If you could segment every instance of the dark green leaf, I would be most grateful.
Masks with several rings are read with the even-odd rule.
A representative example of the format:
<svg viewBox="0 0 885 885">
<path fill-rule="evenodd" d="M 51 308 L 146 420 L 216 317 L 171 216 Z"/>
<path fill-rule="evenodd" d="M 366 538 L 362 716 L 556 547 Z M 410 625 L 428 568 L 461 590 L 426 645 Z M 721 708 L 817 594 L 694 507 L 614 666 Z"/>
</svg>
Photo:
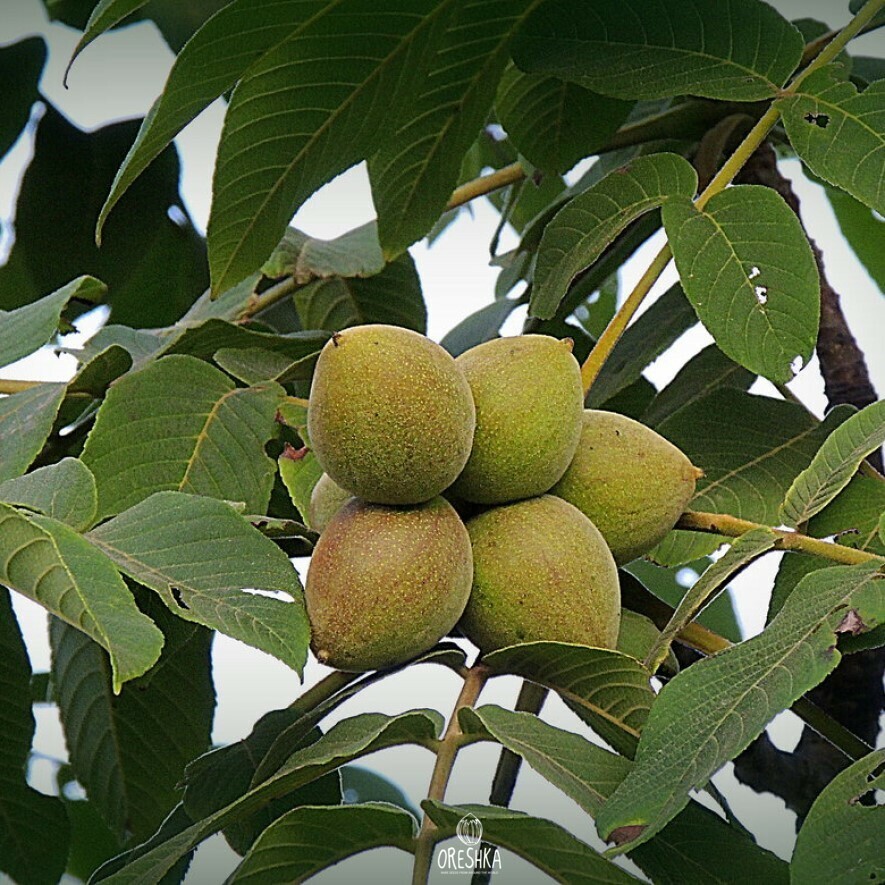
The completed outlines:
<svg viewBox="0 0 885 885">
<path fill-rule="evenodd" d="M 608 95 L 636 99 L 655 99 L 687 94 L 733 101 L 751 101 L 773 97 L 800 62 L 804 44 L 801 33 L 762 0 L 744 0 L 740 3 L 718 0 L 686 3 L 681 0 L 624 0 L 616 4 L 603 0 L 589 0 L 577 6 L 567 0 L 552 0 L 539 9 L 520 34 L 514 46 L 515 61 L 524 70 L 561 77 Z"/>
<path fill-rule="evenodd" d="M 438 739 L 442 726 L 442 719 L 435 711 L 415 710 L 392 717 L 374 713 L 363 714 L 341 721 L 315 743 L 293 754 L 275 775 L 239 799 L 207 818 L 172 835 L 126 865 L 98 879 L 116 884 L 156 881 L 204 839 L 274 798 L 312 781 L 350 761 L 384 748 L 409 743 L 425 745 Z"/>
<path fill-rule="evenodd" d="M 885 748 L 869 754 L 838 774 L 817 797 L 799 833 L 791 865 L 792 882 L 828 881 L 833 883 L 876 882 L 885 877 L 885 851 L 881 834 L 885 831 L 885 806 L 875 800 L 874 791 L 885 789 Z"/>
<path fill-rule="evenodd" d="M 383 323 L 406 327 L 422 333 L 426 332 L 427 312 L 422 293 L 420 279 L 411 256 L 405 253 L 374 276 L 367 277 L 336 278 L 315 281 L 296 291 L 294 301 L 303 328 L 336 331 L 351 326 L 369 323 Z"/>
<path fill-rule="evenodd" d="M 529 315 L 544 318 L 551 318 L 577 274 L 594 263 L 608 245 L 633 221 L 646 212 L 660 206 L 673 196 L 693 197 L 697 186 L 697 174 L 686 160 L 674 154 L 660 153 L 634 159 L 625 166 L 610 173 L 564 206 L 546 226 L 541 240 L 535 272 L 535 283 L 530 304 Z"/>
<path fill-rule="evenodd" d="M 413 838 L 417 829 L 414 818 L 406 812 L 388 804 L 370 803 L 329 808 L 305 807 L 297 808 L 280 818 L 262 834 L 229 881 L 235 883 L 299 882 L 346 858 L 370 849 L 388 846 L 411 852 Z"/>
<path fill-rule="evenodd" d="M 711 344 L 689 360 L 670 383 L 659 392 L 643 417 L 643 422 L 651 426 L 657 425 L 684 406 L 696 402 L 715 390 L 728 387 L 746 392 L 754 381 L 756 376 L 724 355 L 715 344 Z"/>
<path fill-rule="evenodd" d="M 128 16 L 146 5 L 150 0 L 99 0 L 92 12 L 84 28 L 84 32 L 77 44 L 69 62 L 69 69 L 77 57 L 93 40 L 122 21 Z"/>
<path fill-rule="evenodd" d="M 400 787 L 371 769 L 356 765 L 347 765 L 340 769 L 342 795 L 344 804 L 351 805 L 372 802 L 381 802 L 398 807 L 412 815 L 416 820 L 420 820 L 420 814 Z"/>
<path fill-rule="evenodd" d="M 38 85 L 47 55 L 46 46 L 42 38 L 30 37 L 0 49 L 0 80 L 4 85 L 3 114 L 0 118 L 0 160 L 4 157 L 16 141 L 29 120 L 33 103 L 39 99 Z"/>
<path fill-rule="evenodd" d="M 119 842 L 110 831 L 93 804 L 85 800 L 65 800 L 65 808 L 71 827 L 70 852 L 68 856 L 66 872 L 85 883 L 97 868 L 120 851 Z"/>
<path fill-rule="evenodd" d="M 27 785 L 26 772 L 35 726 L 31 703 L 30 681 L 31 671 L 26 648 L 6 589 L 0 586 L 0 704 L 3 738 L 0 742 L 0 820 L 0 871 L 9 874 L 15 881 L 37 885 L 55 885 L 64 871 L 68 855 L 69 823 L 60 799 L 41 794 Z"/>
<path fill-rule="evenodd" d="M 851 612 L 870 630 L 885 618 L 885 584 L 879 563 L 823 569 L 804 578 L 798 592 L 790 596 L 782 610 L 762 634 L 695 664 L 670 681 L 657 698 L 641 737 L 634 767 L 603 808 L 596 821 L 602 837 L 617 843 L 617 851 L 627 850 L 650 839 L 689 802 L 689 790 L 704 786 L 712 774 L 746 747 L 778 712 L 787 708 L 835 668 L 840 657 L 835 645 L 835 636 L 852 628 L 845 620 Z"/>
<path fill-rule="evenodd" d="M 120 379 L 109 391 L 81 456 L 97 481 L 100 518 L 118 513 L 160 490 L 180 490 L 243 503 L 249 513 L 263 513 L 267 506 L 273 479 L 273 462 L 265 453 L 264 444 L 276 434 L 275 413 L 283 391 L 275 385 L 238 389 L 229 378 L 213 366 L 189 356 L 174 355 L 162 359 Z"/>
<path fill-rule="evenodd" d="M 885 102 L 885 80 L 876 81 L 860 93 L 853 83 L 844 79 L 844 68 L 840 65 L 830 65 L 809 75 L 794 94 L 778 100 L 775 104 L 780 110 L 787 133 L 794 148 L 815 175 L 841 188 L 881 214 L 885 212 Z"/>
<path fill-rule="evenodd" d="M 865 457 L 880 448 L 885 442 L 885 401 L 869 405 L 850 417 L 832 432 L 820 448 L 807 468 L 798 475 L 788 490 L 781 508 L 781 515 L 786 525 L 794 527 L 806 521 L 825 507 L 845 488 Z"/>
<path fill-rule="evenodd" d="M 68 386 L 68 395 L 85 394 L 97 399 L 103 398 L 110 384 L 129 370 L 133 363 L 133 357 L 127 349 L 118 344 L 112 344 L 82 363 L 81 367 Z"/>
<path fill-rule="evenodd" d="M 722 351 L 745 367 L 774 381 L 789 381 L 809 359 L 816 343 L 820 305 L 820 286 L 816 262 L 798 218 L 778 193 L 767 187 L 752 185 L 730 187 L 714 196 L 701 211 L 688 199 L 671 199 L 663 208 L 662 217 L 685 293 Z"/>
<path fill-rule="evenodd" d="M 689 507 L 694 510 L 729 514 L 768 525 L 780 524 L 779 507 L 787 490 L 799 472 L 807 466 L 828 434 L 852 412 L 849 408 L 839 407 L 820 424 L 801 406 L 732 389 L 722 389 L 681 409 L 660 424 L 657 430 L 681 449 L 706 474 L 698 481 L 697 492 Z M 717 536 L 675 531 L 649 555 L 654 561 L 668 565 L 676 565 L 711 553 L 725 540 Z"/>
<path fill-rule="evenodd" d="M 153 355 L 160 348 L 162 341 L 155 332 L 135 329 L 120 325 L 112 324 L 102 327 L 95 335 L 90 338 L 76 354 L 79 361 L 84 367 L 104 353 L 112 348 L 122 348 L 130 355 L 132 363 L 139 363 Z"/>
<path fill-rule="evenodd" d="M 40 468 L 26 475 L 8 480 L 0 484 L 0 501 L 37 511 L 67 524 L 77 531 L 84 531 L 93 525 L 96 513 L 97 497 L 94 477 L 82 462 L 73 458 L 64 458 L 56 463 Z"/>
<path fill-rule="evenodd" d="M 175 788 L 189 760 L 209 747 L 214 703 L 210 657 L 211 632 L 178 619 L 153 596 L 142 594 L 144 608 L 161 627 L 166 639 L 161 658 L 150 672 L 124 687 L 120 695 L 113 695 L 107 656 L 90 638 L 57 619 L 51 621 L 50 638 L 53 654 L 53 677 L 71 763 L 89 798 L 119 841 L 130 834 L 139 842 L 152 834 L 179 799 Z"/>
<path fill-rule="evenodd" d="M 41 451 L 51 431 L 67 387 L 59 383 L 44 383 L 18 393 L 0 398 L 0 476 L 0 482 L 23 474 Z"/>
<path fill-rule="evenodd" d="M 456 356 L 477 345 L 497 337 L 504 322 L 520 303 L 517 299 L 499 298 L 470 315 L 453 327 L 443 338 L 440 343 L 452 356 Z"/>
<path fill-rule="evenodd" d="M 224 502 L 170 491 L 157 493 L 96 528 L 87 537 L 133 579 L 153 589 L 180 618 L 213 628 L 274 656 L 300 673 L 306 658 L 309 632 L 298 575 L 287 556 Z"/>
<path fill-rule="evenodd" d="M 628 328 L 613 349 L 600 374 L 588 393 L 585 403 L 590 408 L 598 408 L 639 380 L 644 369 L 679 339 L 682 334 L 697 323 L 697 317 L 679 285 L 674 285 Z"/>
<path fill-rule="evenodd" d="M 61 287 L 77 274 L 88 273 L 107 283 L 113 321 L 142 326 L 161 326 L 177 319 L 208 284 L 205 244 L 188 217 L 179 194 L 180 161 L 171 147 L 131 193 L 112 222 L 107 225 L 102 249 L 94 244 L 94 222 L 113 175 L 136 129 L 136 122 L 115 123 L 90 133 L 77 129 L 51 107 L 40 120 L 35 140 L 34 156 L 22 180 L 15 218 L 15 240 L 6 265 L 0 269 L 0 307 L 17 308 Z M 76 305 L 81 313 L 86 305 Z"/>
<path fill-rule="evenodd" d="M 455 1 L 412 0 L 406 7 L 395 0 L 338 0 L 302 23 L 252 65 L 235 88 L 227 112 L 215 169 L 212 209 L 208 226 L 209 260 L 213 291 L 219 293 L 260 267 L 280 239 L 294 212 L 315 190 L 352 165 L 370 156 L 405 114 L 406 101 L 422 77 L 422 65 L 430 62 Z M 383 30 L 366 28 L 369 21 L 383 19 Z"/>
<path fill-rule="evenodd" d="M 134 142 L 116 176 L 99 218 L 99 230 L 103 227 L 110 212 L 133 183 L 172 141 L 181 130 L 216 99 L 232 88 L 246 69 L 267 50 L 290 35 L 303 22 L 309 20 L 328 5 L 328 0 L 292 0 L 282 4 L 277 0 L 234 0 L 206 22 L 177 57 L 162 94 L 143 121 Z"/>
<path fill-rule="evenodd" d="M 287 449 L 278 460 L 278 467 L 280 476 L 290 496 L 292 502 L 304 521 L 308 520 L 310 501 L 314 487 L 323 474 L 323 470 L 312 451 L 304 449 L 298 450 Z"/>
<path fill-rule="evenodd" d="M 632 752 L 654 699 L 649 683 L 649 674 L 637 660 L 619 652 L 553 642 L 535 642 L 499 650 L 485 656 L 483 660 L 496 673 L 518 675 L 554 690 L 572 705 L 600 735 L 617 747 Z"/>
<path fill-rule="evenodd" d="M 524 73 L 511 64 L 502 77 L 496 102 L 497 116 L 521 154 L 541 170 L 565 174 L 579 159 L 595 153 L 605 145 L 629 114 L 633 104 L 600 95 L 575 84 L 549 77 Z"/>
<path fill-rule="evenodd" d="M 459 0 L 448 26 L 429 61 L 427 77 L 418 85 L 416 102 L 407 119 L 381 142 L 379 151 L 369 161 L 369 172 L 379 219 L 379 231 L 385 255 L 396 256 L 433 228 L 457 182 L 463 159 L 490 112 L 499 79 L 507 61 L 511 39 L 538 0 Z"/>
<path fill-rule="evenodd" d="M 844 192 L 828 186 L 825 191 L 835 214 L 843 235 L 880 290 L 885 290 L 885 252 L 879 247 L 885 236 L 885 221 L 867 206 Z"/>
<path fill-rule="evenodd" d="M 48 517 L 36 516 L 29 517 L 9 506 L 0 503 L 0 582 L 32 599 L 52 613 L 91 637 L 110 654 L 114 691 L 119 692 L 123 683 L 144 674 L 158 659 L 163 643 L 163 635 L 148 617 L 139 612 L 128 589 L 109 560 L 69 527 Z"/>
<path fill-rule="evenodd" d="M 428 816 L 447 836 L 454 836 L 460 819 L 471 814 L 481 822 L 484 841 L 507 849 L 522 857 L 557 882 L 573 885 L 598 885 L 602 883 L 632 883 L 641 881 L 604 858 L 592 848 L 552 821 L 531 817 L 521 812 L 498 807 L 473 805 L 452 806 L 426 799 L 422 805 Z"/>
<path fill-rule="evenodd" d="M 630 856 L 657 885 L 709 885 L 727 883 L 742 885 L 754 877 L 767 884 L 788 882 L 787 866 L 772 854 L 756 845 L 741 832 L 698 803 L 690 802 L 685 810 L 648 844 L 639 847 Z M 631 769 L 630 762 L 572 733 L 558 729 L 531 715 L 511 712 L 496 706 L 483 706 L 476 710 L 462 711 L 460 719 L 468 733 L 484 728 L 508 749 L 520 756 L 543 777 L 570 797 L 592 816 L 596 817 L 606 800 Z"/>
</svg>

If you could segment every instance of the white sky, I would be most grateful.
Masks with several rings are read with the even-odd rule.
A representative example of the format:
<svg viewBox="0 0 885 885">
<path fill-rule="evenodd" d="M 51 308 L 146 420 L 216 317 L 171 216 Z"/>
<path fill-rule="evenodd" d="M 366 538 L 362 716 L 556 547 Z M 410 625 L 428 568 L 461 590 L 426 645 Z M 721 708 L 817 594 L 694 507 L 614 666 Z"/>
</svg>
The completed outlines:
<svg viewBox="0 0 885 885">
<path fill-rule="evenodd" d="M 66 27 L 47 23 L 40 0 L 5 0 L 0 21 L 0 45 L 34 33 L 46 37 L 51 51 L 41 85 L 43 94 L 79 126 L 90 130 L 112 119 L 144 115 L 162 87 L 173 57 L 151 24 L 144 24 L 104 36 L 89 48 L 72 69 L 68 91 L 61 86 L 62 72 L 79 35 Z M 484 201 L 477 201 L 472 220 L 465 214 L 430 250 L 420 243 L 411 250 L 417 262 L 429 310 L 429 334 L 437 340 L 460 319 L 492 299 L 496 270 L 489 267 L 487 246 L 498 217 Z M 797 181 L 804 217 L 813 237 L 824 247 L 828 276 L 840 293 L 852 328 L 867 356 L 879 391 L 885 390 L 885 349 L 882 345 L 885 300 L 840 237 L 829 206 L 817 187 L 801 179 L 796 161 L 783 166 Z M 246 735 L 260 714 L 289 703 L 301 690 L 291 672 L 268 656 L 220 636 L 215 645 L 214 664 L 219 703 L 214 732 L 215 741 L 230 741 Z M 360 166 L 339 177 L 305 204 L 293 222 L 313 236 L 330 238 L 373 218 L 374 212 L 365 172 Z M 223 106 L 217 101 L 177 139 L 184 167 L 183 193 L 188 210 L 204 230 L 209 210 L 212 162 L 223 117 Z M 338 717 L 372 709 L 393 712 L 427 704 L 448 710 L 457 691 L 456 679 L 438 669 L 422 667 L 350 702 Z M 763 844 L 787 856 L 792 848 L 792 815 L 783 812 L 783 802 L 770 796 L 759 797 L 737 784 L 728 769 L 716 778 Z M 590 841 L 593 830 L 571 802 L 529 772 L 521 778 L 513 805 L 559 821 Z M 770 557 L 745 572 L 735 584 L 744 631 L 754 633 L 761 629 L 776 558 Z M 452 781 L 451 801 L 486 801 L 488 774 L 497 758 L 490 747 L 469 748 Z M 406 750 L 373 757 L 370 764 L 397 781 L 414 797 L 421 797 L 429 776 L 429 757 L 421 750 Z M 20 174 L 30 157 L 31 141 L 26 135 L 0 165 L 0 220 L 11 217 Z M 317 882 L 349 881 L 346 871 L 372 882 L 372 874 L 404 876 L 409 863 L 403 856 L 392 869 L 389 854 L 374 853 L 316 878 Z M 700 328 L 690 332 L 646 373 L 659 387 L 670 380 L 683 362 L 712 339 Z M 35 670 L 49 666 L 44 617 L 40 608 L 16 596 Z M 789 17 L 804 15 L 826 19 L 833 27 L 845 21 L 847 4 L 833 0 L 784 0 L 772 4 Z M 218 840 L 200 852 L 187 881 L 193 883 L 219 881 L 233 856 Z M 2 370 L 4 377 L 64 377 L 73 370 L 72 362 L 41 355 Z M 58 719 L 52 710 L 40 709 L 37 748 L 55 758 L 65 754 Z M 820 415 L 825 406 L 820 379 L 812 364 L 791 386 Z M 518 685 L 517 680 L 495 680 L 482 700 L 512 705 Z M 634 282 L 660 244 L 655 242 L 623 273 L 622 289 Z M 509 854 L 506 859 L 507 882 L 536 881 L 530 869 Z M 573 729 L 578 721 L 555 699 L 549 703 L 550 721 Z M 863 53 L 882 53 L 882 36 L 863 37 Z M 795 727 L 778 728 L 778 742 L 788 747 L 797 737 Z M 327 671 L 311 662 L 305 683 L 312 684 Z M 505 327 L 508 333 L 517 334 L 524 314 L 521 310 Z M 654 291 L 659 294 L 675 279 L 672 269 Z M 47 769 L 36 766 L 37 783 L 47 783 Z M 516 240 L 508 231 L 499 248 L 504 251 Z M 0 240 L 0 250 L 10 245 L 8 235 Z"/>
</svg>

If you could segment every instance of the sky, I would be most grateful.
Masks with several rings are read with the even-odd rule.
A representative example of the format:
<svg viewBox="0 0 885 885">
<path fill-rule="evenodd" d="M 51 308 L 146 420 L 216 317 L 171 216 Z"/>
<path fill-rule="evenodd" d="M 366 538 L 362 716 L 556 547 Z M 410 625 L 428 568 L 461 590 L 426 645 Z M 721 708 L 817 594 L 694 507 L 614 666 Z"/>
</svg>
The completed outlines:
<svg viewBox="0 0 885 885">
<path fill-rule="evenodd" d="M 173 56 L 150 23 L 106 34 L 88 49 L 73 67 L 66 90 L 62 85 L 62 73 L 79 35 L 65 26 L 48 23 L 40 0 L 5 0 L 0 18 L 0 45 L 36 33 L 46 37 L 51 55 L 41 83 L 42 92 L 76 124 L 90 130 L 111 120 L 143 115 L 162 88 Z M 465 213 L 429 250 L 423 243 L 412 248 L 428 303 L 430 336 L 438 340 L 459 320 L 492 299 L 496 270 L 488 266 L 488 243 L 498 219 L 495 211 L 478 200 L 471 217 Z M 802 178 L 797 161 L 782 166 L 795 183 L 810 234 L 824 247 L 828 277 L 839 292 L 852 329 L 867 354 L 873 379 L 885 391 L 885 349 L 881 345 L 885 300 L 839 236 L 831 211 L 819 188 Z M 214 671 L 220 698 L 213 735 L 217 743 L 244 737 L 262 713 L 288 704 L 304 689 L 280 662 L 223 636 L 214 645 Z M 329 239 L 371 219 L 374 213 L 364 168 L 356 167 L 325 187 L 301 208 L 292 223 L 313 236 Z M 424 665 L 350 701 L 331 721 L 368 710 L 395 712 L 431 704 L 444 712 L 451 708 L 460 682 L 449 672 Z M 210 203 L 212 164 L 223 117 L 223 105 L 217 101 L 176 139 L 183 162 L 183 196 L 195 222 L 204 230 Z M 793 818 L 773 796 L 758 796 L 736 783 L 728 766 L 716 779 L 763 844 L 787 857 L 792 848 Z M 590 842 L 596 839 L 590 821 L 573 803 L 529 771 L 520 778 L 513 806 L 559 821 Z M 410 859 L 387 852 L 365 854 L 317 877 L 316 882 L 405 881 Z M 746 571 L 734 585 L 745 635 L 761 630 L 776 558 L 772 557 Z M 425 792 L 432 761 L 426 750 L 406 749 L 373 756 L 367 764 L 399 782 L 416 803 Z M 449 788 L 450 801 L 485 801 L 496 752 L 482 744 L 465 750 Z M 26 134 L 0 165 L 0 219 L 7 221 L 12 214 L 19 177 L 30 156 L 31 142 Z M 658 387 L 670 380 L 683 362 L 712 339 L 700 327 L 688 333 L 646 373 Z M 236 858 L 218 838 L 200 850 L 186 882 L 192 885 L 220 881 Z M 34 670 L 48 668 L 45 616 L 37 606 L 17 596 L 15 604 L 23 623 Z M 771 4 L 791 18 L 801 15 L 821 18 L 834 27 L 847 21 L 847 4 L 833 0 L 780 0 Z M 43 353 L 1 371 L 5 377 L 65 378 L 74 370 L 71 358 L 60 359 Z M 39 709 L 36 748 L 49 757 L 62 758 L 65 751 L 57 716 L 50 708 Z M 820 416 L 825 406 L 820 379 L 812 363 L 790 386 Z M 482 701 L 512 706 L 519 684 L 513 678 L 492 681 Z M 629 288 L 661 245 L 658 240 L 647 245 L 622 275 L 622 291 Z M 509 853 L 504 860 L 504 882 L 539 881 L 536 872 Z M 577 719 L 555 698 L 548 701 L 546 719 L 563 727 L 581 729 Z M 788 713 L 773 731 L 778 744 L 788 749 L 799 733 Z M 857 52 L 882 53 L 882 36 L 870 35 L 858 45 Z M 34 782 L 43 787 L 49 783 L 50 761 L 35 765 Z M 305 688 L 328 672 L 312 661 L 306 671 Z M 671 269 L 655 289 L 645 308 L 676 278 Z M 516 312 L 504 330 L 517 335 L 525 312 Z M 11 245 L 9 224 L 0 239 L 0 254 Z M 508 230 L 501 243 L 502 252 L 516 241 Z M 757 391 L 773 393 L 763 381 Z"/>
</svg>

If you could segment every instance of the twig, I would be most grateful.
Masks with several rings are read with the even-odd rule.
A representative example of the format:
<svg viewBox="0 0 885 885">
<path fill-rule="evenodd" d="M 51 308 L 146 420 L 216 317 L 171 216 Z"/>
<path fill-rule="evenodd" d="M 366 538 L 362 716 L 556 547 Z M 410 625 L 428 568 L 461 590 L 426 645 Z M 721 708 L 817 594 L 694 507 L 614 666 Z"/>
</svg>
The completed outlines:
<svg viewBox="0 0 885 885">
<path fill-rule="evenodd" d="M 42 383 L 38 381 L 11 379 L 0 379 L 0 394 L 12 395 L 35 387 Z"/>
<path fill-rule="evenodd" d="M 473 706 L 491 674 L 490 670 L 482 664 L 476 664 L 467 672 L 465 680 L 450 717 L 444 736 L 438 743 L 436 753 L 437 757 L 427 795 L 430 800 L 443 801 L 456 757 L 462 745 L 461 739 L 463 735 L 459 721 L 460 710 Z M 415 841 L 415 856 L 412 885 L 425 885 L 429 876 L 432 859 L 432 850 L 436 843 L 437 827 L 425 813 L 421 829 Z"/>
</svg>

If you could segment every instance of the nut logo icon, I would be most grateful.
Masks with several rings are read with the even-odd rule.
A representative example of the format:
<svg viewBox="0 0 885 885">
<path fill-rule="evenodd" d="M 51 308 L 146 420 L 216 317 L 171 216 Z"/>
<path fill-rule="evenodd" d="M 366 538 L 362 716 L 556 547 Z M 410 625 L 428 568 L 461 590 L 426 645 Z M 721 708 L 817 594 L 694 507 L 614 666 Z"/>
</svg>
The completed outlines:
<svg viewBox="0 0 885 885">
<path fill-rule="evenodd" d="M 481 821 L 472 814 L 468 813 L 457 823 L 456 832 L 458 838 L 464 845 L 471 846 L 477 846 L 482 840 L 483 827 Z"/>
</svg>

